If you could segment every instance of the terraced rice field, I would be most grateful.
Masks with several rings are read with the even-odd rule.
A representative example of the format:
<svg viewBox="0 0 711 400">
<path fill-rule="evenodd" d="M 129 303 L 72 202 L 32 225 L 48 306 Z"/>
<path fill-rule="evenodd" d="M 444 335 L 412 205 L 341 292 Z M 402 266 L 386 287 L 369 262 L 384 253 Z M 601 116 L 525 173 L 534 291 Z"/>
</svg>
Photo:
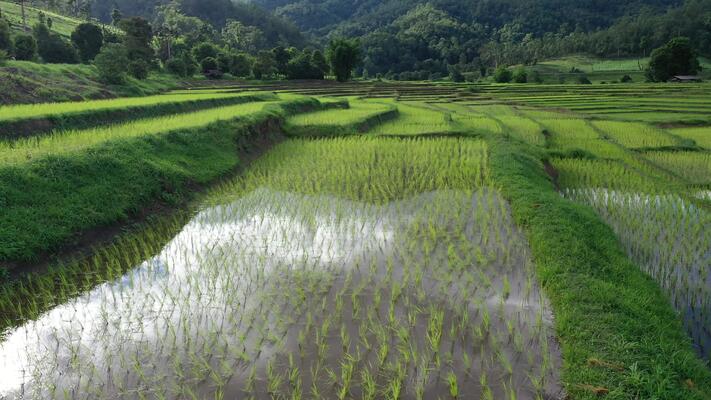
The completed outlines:
<svg viewBox="0 0 711 400">
<path fill-rule="evenodd" d="M 5 272 L 0 290 L 0 399 L 164 398 L 339 399 L 707 399 L 711 394 L 711 161 L 699 89 L 642 85 L 581 88 L 570 85 L 485 87 L 301 82 L 195 88 L 147 98 L 0 108 L 0 119 L 23 121 L 136 108 L 136 115 L 109 124 L 52 130 L 0 143 L 0 264 Z M 674 105 L 681 115 L 699 115 L 693 128 L 671 120 L 643 119 L 642 106 L 668 113 Z M 186 111 L 143 114 L 157 105 L 194 101 L 211 102 Z M 671 99 L 656 105 L 631 100 L 637 95 Z M 124 233 L 101 231 L 115 226 Z"/>
</svg>

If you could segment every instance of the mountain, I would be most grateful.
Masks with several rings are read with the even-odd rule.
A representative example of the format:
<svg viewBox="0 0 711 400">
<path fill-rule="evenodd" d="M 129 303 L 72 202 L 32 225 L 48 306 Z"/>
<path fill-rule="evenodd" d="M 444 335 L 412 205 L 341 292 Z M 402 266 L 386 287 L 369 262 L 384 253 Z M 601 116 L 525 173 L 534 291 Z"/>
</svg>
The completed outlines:
<svg viewBox="0 0 711 400">
<path fill-rule="evenodd" d="M 662 11 L 671 6 L 678 6 L 683 2 L 679 0 L 360 0 L 252 0 L 252 2 L 292 21 L 303 30 L 321 34 L 334 31 L 363 34 L 373 29 L 383 28 L 422 5 L 427 4 L 443 12 L 456 21 L 466 24 L 479 24 L 497 29 L 508 24 L 518 24 L 525 32 L 540 35 L 549 32 L 578 27 L 584 31 L 590 31 L 611 26 L 617 19 L 625 15 L 637 13 L 642 9 Z"/>
<path fill-rule="evenodd" d="M 462 72 L 486 73 L 487 68 L 500 65 L 531 64 L 543 59 L 577 53 L 585 53 L 602 57 L 643 57 L 676 35 L 689 36 L 702 54 L 711 53 L 711 0 L 250 0 L 255 4 L 293 23 L 316 40 L 325 43 L 330 37 L 341 36 L 361 38 L 365 59 L 363 68 L 372 74 L 389 74 L 402 79 L 425 79 L 432 76 Z"/>
</svg>

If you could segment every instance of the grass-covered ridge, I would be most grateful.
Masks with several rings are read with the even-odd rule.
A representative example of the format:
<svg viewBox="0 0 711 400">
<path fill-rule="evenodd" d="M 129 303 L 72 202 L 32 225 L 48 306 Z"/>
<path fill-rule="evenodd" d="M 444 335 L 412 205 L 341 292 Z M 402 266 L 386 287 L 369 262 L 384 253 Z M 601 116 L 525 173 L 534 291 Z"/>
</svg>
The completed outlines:
<svg viewBox="0 0 711 400">
<path fill-rule="evenodd" d="M 690 340 L 683 331 L 680 321 L 657 284 L 628 259 L 614 233 L 588 207 L 565 200 L 555 191 L 539 159 L 543 156 L 529 148 L 496 138 L 490 144 L 491 177 L 500 184 L 503 194 L 511 203 L 514 217 L 527 232 L 540 279 L 551 299 L 564 358 L 563 381 L 571 399 L 596 399 L 600 396 L 617 399 L 643 398 L 676 399 L 708 399 L 711 394 L 711 372 L 691 349 Z"/>
<path fill-rule="evenodd" d="M 0 204 L 3 209 L 0 233 L 0 262 L 28 261 L 69 241 L 78 233 L 123 219 L 158 201 L 172 202 L 188 193 L 191 185 L 207 183 L 235 168 L 238 164 L 239 143 L 248 137 L 276 130 L 288 113 L 319 107 L 319 103 L 313 100 L 295 99 L 272 104 L 258 103 L 227 107 L 211 113 L 208 109 L 206 118 L 191 118 L 184 123 L 175 118 L 156 124 L 149 121 L 141 123 L 157 127 L 159 131 L 121 130 L 109 128 L 105 136 L 90 135 L 94 143 L 91 147 L 79 133 L 60 135 L 56 139 L 48 138 L 50 147 L 33 147 L 45 155 L 29 160 L 15 158 L 17 153 L 8 148 L 6 155 L 15 159 L 18 163 L 0 168 Z M 53 140 L 60 140 L 63 144 L 58 148 Z M 247 107 L 249 112 L 237 112 Z"/>
<path fill-rule="evenodd" d="M 41 64 L 24 61 L 9 61 L 6 66 L 0 67 L 0 105 L 31 103 L 59 102 L 110 98 L 130 96 L 144 96 L 151 95 L 177 88 L 179 83 L 174 76 L 161 73 L 153 73 L 145 80 L 139 80 L 129 77 L 125 85 L 107 85 L 101 82 L 95 67 L 91 65 L 53 64 Z"/>
</svg>

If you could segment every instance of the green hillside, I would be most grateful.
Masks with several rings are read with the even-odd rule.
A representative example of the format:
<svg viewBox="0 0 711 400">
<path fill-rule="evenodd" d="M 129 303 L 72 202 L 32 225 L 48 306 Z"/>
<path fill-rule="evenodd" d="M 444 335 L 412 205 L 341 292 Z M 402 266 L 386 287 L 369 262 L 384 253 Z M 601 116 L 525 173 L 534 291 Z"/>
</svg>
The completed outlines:
<svg viewBox="0 0 711 400">
<path fill-rule="evenodd" d="M 78 19 L 57 14 L 47 10 L 26 6 L 26 13 L 27 23 L 30 28 L 38 22 L 40 13 L 44 13 L 48 17 L 53 21 L 52 30 L 61 35 L 68 38 L 77 25 L 79 25 L 82 21 Z M 5 1 L 0 1 L 0 9 L 5 17 L 11 22 L 13 30 L 18 31 L 22 31 L 22 18 L 21 7 L 16 3 Z"/>
</svg>

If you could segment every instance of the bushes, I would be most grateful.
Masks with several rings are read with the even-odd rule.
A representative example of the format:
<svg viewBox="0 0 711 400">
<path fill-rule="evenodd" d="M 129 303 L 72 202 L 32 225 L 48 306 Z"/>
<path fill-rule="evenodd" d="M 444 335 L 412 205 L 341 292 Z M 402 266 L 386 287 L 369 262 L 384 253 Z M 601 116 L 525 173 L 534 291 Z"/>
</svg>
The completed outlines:
<svg viewBox="0 0 711 400">
<path fill-rule="evenodd" d="M 130 75 L 136 78 L 136 79 L 143 80 L 147 78 L 149 73 L 149 65 L 144 61 L 139 59 L 133 61 L 129 63 L 128 67 L 128 71 Z"/>
<path fill-rule="evenodd" d="M 88 63 L 93 60 L 100 51 L 104 40 L 102 29 L 96 25 L 91 23 L 82 23 L 75 28 L 71 35 L 72 42 L 77 49 L 82 62 L 84 63 Z"/>
<path fill-rule="evenodd" d="M 218 62 L 216 58 L 212 57 L 207 57 L 201 60 L 201 71 L 204 73 L 208 73 L 212 71 L 218 70 Z"/>
<path fill-rule="evenodd" d="M 0 50 L 4 50 L 8 52 L 12 51 L 12 43 L 9 24 L 4 18 L 0 17 Z"/>
<path fill-rule="evenodd" d="M 500 83 L 510 83 L 513 77 L 511 71 L 507 69 L 508 68 L 502 66 L 502 67 L 497 68 L 495 72 L 494 77 L 495 82 Z"/>
<path fill-rule="evenodd" d="M 21 60 L 31 61 L 36 59 L 38 46 L 35 38 L 30 35 L 24 34 L 19 34 L 15 37 L 14 52 L 16 59 Z"/>
<path fill-rule="evenodd" d="M 247 54 L 241 53 L 231 54 L 230 67 L 229 73 L 236 77 L 248 77 L 252 72 L 252 67 L 253 61 Z"/>
<path fill-rule="evenodd" d="M 176 76 L 181 77 L 187 77 L 187 71 L 186 66 L 182 59 L 172 58 L 165 62 L 165 67 L 166 71 Z"/>
<path fill-rule="evenodd" d="M 9 57 L 9 54 L 4 50 L 0 50 L 0 66 L 4 66 L 6 63 Z"/>
<path fill-rule="evenodd" d="M 120 84 L 125 82 L 126 74 L 128 70 L 129 61 L 126 49 L 122 45 L 110 43 L 104 46 L 101 51 L 96 57 L 94 61 L 100 76 L 100 77 L 104 82 L 112 84 Z"/>
<path fill-rule="evenodd" d="M 523 68 L 519 68 L 513 75 L 513 81 L 516 83 L 527 83 L 528 81 L 528 75 L 525 69 Z"/>
<path fill-rule="evenodd" d="M 78 55 L 76 50 L 72 45 L 57 34 L 50 31 L 46 24 L 40 23 L 34 27 L 34 35 L 36 39 L 38 52 L 44 61 L 48 63 L 62 63 L 73 64 L 78 63 Z"/>
</svg>

